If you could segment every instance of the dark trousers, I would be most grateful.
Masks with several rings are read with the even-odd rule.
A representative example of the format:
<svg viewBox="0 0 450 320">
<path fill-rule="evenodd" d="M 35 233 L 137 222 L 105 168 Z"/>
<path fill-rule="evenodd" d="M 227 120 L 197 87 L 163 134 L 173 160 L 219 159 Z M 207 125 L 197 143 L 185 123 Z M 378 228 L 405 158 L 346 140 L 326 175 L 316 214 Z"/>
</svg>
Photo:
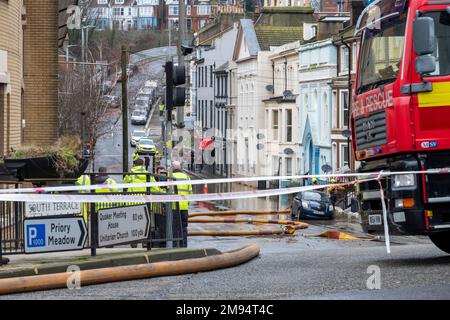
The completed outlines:
<svg viewBox="0 0 450 320">
<path fill-rule="evenodd" d="M 188 210 L 182 210 L 180 211 L 181 215 L 182 226 L 183 236 L 183 240 L 182 247 L 188 248 L 188 242 L 187 238 L 188 234 Z"/>
</svg>

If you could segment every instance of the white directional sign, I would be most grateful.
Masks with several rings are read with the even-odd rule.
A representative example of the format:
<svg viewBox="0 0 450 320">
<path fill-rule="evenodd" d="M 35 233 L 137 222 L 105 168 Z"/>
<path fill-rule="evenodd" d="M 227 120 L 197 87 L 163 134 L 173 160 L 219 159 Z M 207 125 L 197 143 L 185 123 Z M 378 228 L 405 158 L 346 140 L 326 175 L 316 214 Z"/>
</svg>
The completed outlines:
<svg viewBox="0 0 450 320">
<path fill-rule="evenodd" d="M 147 239 L 149 233 L 150 219 L 148 209 L 146 205 L 140 206 L 125 207 L 100 210 L 98 214 L 98 232 L 99 236 L 98 241 L 98 246 L 102 247 L 128 243 Z"/>
<path fill-rule="evenodd" d="M 49 252 L 64 251 L 79 250 L 83 249 L 88 233 L 83 217 L 56 217 L 49 219 L 45 218 L 27 219 L 24 220 L 25 253 L 36 253 Z"/>
<path fill-rule="evenodd" d="M 37 217 L 50 216 L 73 215 L 77 215 L 81 213 L 81 203 L 69 203 L 71 202 L 63 203 L 45 203 L 29 202 L 25 202 L 25 213 L 26 217 Z"/>
</svg>

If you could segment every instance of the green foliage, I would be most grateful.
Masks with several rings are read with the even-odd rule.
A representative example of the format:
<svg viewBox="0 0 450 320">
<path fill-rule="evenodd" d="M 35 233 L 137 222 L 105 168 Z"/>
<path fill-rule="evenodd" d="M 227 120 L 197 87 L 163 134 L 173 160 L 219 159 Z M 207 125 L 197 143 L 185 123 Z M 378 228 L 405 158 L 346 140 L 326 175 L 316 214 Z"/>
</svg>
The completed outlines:
<svg viewBox="0 0 450 320">
<path fill-rule="evenodd" d="M 25 146 L 17 150 L 11 154 L 10 158 L 15 159 L 22 159 L 40 157 L 52 157 L 54 161 L 57 172 L 62 176 L 66 173 L 72 173 L 78 168 L 82 154 L 80 137 L 75 136 L 63 136 L 53 145 L 48 147 L 34 146 Z"/>
</svg>

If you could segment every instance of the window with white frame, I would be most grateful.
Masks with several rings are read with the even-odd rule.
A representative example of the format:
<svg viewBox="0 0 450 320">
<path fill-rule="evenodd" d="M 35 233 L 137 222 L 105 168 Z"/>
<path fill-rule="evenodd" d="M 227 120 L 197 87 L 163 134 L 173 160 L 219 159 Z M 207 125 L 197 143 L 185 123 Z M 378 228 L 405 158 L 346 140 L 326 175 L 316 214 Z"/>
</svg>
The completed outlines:
<svg viewBox="0 0 450 320">
<path fill-rule="evenodd" d="M 293 124 L 292 113 L 292 109 L 287 109 L 286 112 L 286 142 L 292 142 L 292 136 Z"/>
<path fill-rule="evenodd" d="M 169 6 L 169 15 L 176 15 L 176 17 L 179 13 L 179 9 L 177 5 L 173 5 Z"/>
<path fill-rule="evenodd" d="M 278 172 L 280 168 L 279 169 L 280 164 L 279 161 L 279 157 L 277 156 L 272 156 L 272 161 L 273 175 L 278 175 Z"/>
<path fill-rule="evenodd" d="M 348 70 L 349 49 L 345 46 L 341 46 L 340 49 L 340 72 L 347 72 Z"/>
<path fill-rule="evenodd" d="M 192 6 L 188 5 L 186 7 L 186 15 L 189 16 L 191 15 L 191 7 Z"/>
<path fill-rule="evenodd" d="M 328 137 L 329 129 L 330 126 L 329 121 L 329 109 L 328 96 L 327 92 L 324 92 L 323 95 L 322 103 L 323 111 L 323 121 L 325 129 L 324 134 L 325 139 L 329 138 Z"/>
<path fill-rule="evenodd" d="M 332 113 L 333 115 L 337 115 L 337 91 L 335 90 L 333 90 L 332 95 Z M 332 124 L 333 128 L 338 128 L 338 117 L 336 116 L 332 116 Z"/>
<path fill-rule="evenodd" d="M 115 4 L 117 5 L 118 4 L 124 4 L 125 0 L 115 0 Z"/>
<path fill-rule="evenodd" d="M 123 16 L 124 14 L 124 8 L 114 8 L 113 11 L 113 15 L 116 16 Z"/>
<path fill-rule="evenodd" d="M 348 146 L 346 143 L 342 143 L 341 145 L 340 143 L 340 167 L 349 166 L 349 159 Z"/>
<path fill-rule="evenodd" d="M 272 113 L 272 136 L 273 140 L 278 140 L 279 132 L 278 134 L 279 128 L 279 111 L 277 110 L 273 110 Z"/>
<path fill-rule="evenodd" d="M 293 162 L 291 157 L 287 157 L 286 159 L 285 157 L 285 168 L 286 176 L 292 176 L 293 172 Z"/>
<path fill-rule="evenodd" d="M 140 10 L 140 15 L 143 16 L 148 17 L 153 16 L 153 7 L 149 6 L 150 7 L 141 7 Z"/>
<path fill-rule="evenodd" d="M 197 8 L 197 15 L 209 15 L 210 13 L 210 6 L 208 5 L 199 5 Z"/>
<path fill-rule="evenodd" d="M 359 47 L 358 42 L 354 42 L 352 45 L 352 71 L 355 72 L 356 70 L 357 59 L 358 55 Z"/>
<path fill-rule="evenodd" d="M 349 125 L 349 97 L 348 90 L 341 90 L 340 93 L 340 128 L 343 129 L 347 129 Z"/>
</svg>

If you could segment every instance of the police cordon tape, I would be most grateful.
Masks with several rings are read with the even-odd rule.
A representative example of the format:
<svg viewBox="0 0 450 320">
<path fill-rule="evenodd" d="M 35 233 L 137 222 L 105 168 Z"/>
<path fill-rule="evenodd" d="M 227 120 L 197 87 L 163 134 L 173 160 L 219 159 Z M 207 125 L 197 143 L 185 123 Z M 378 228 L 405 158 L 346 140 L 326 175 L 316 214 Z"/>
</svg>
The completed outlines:
<svg viewBox="0 0 450 320">
<path fill-rule="evenodd" d="M 411 171 L 395 172 L 384 171 L 367 173 L 330 174 L 317 175 L 276 176 L 250 177 L 234 178 L 211 179 L 193 180 L 187 180 L 156 182 L 151 182 L 135 184 L 118 184 L 114 185 L 115 188 L 120 189 L 143 187 L 147 188 L 156 187 L 188 185 L 208 185 L 232 183 L 268 181 L 293 180 L 306 179 L 311 179 L 315 178 L 319 179 L 323 178 L 327 179 L 340 178 L 353 178 L 357 179 L 366 178 L 377 178 L 395 175 L 416 174 L 441 174 L 450 173 L 450 169 L 440 170 Z M 109 185 L 100 185 L 76 186 L 44 187 L 34 188 L 2 189 L 0 190 L 0 194 L 38 193 L 55 192 L 63 192 L 90 191 L 109 188 Z"/>
<path fill-rule="evenodd" d="M 344 183 L 320 185 L 314 185 L 299 187 L 295 187 L 279 189 L 257 190 L 220 193 L 198 194 L 183 195 L 175 194 L 142 195 L 114 194 L 56 194 L 34 193 L 5 194 L 0 192 L 0 201 L 34 202 L 51 203 L 63 203 L 67 202 L 78 203 L 93 203 L 102 202 L 121 203 L 125 202 L 136 203 L 168 203 L 184 201 L 189 201 L 193 202 L 200 201 L 237 200 L 241 199 L 256 198 L 290 194 L 339 186 L 352 185 L 356 183 L 355 181 Z M 378 179 L 372 179 L 360 180 L 360 182 L 374 181 Z M 118 186 L 114 184 L 114 189 Z M 140 184 L 134 184 L 135 187 Z"/>
<path fill-rule="evenodd" d="M 349 185 L 372 181 L 378 181 L 380 188 L 380 194 L 382 201 L 382 205 L 385 239 L 387 253 L 391 254 L 387 209 L 384 202 L 384 191 L 380 180 L 385 177 L 395 175 L 418 174 L 449 174 L 450 170 L 446 169 L 436 169 L 433 170 L 393 172 L 379 171 L 381 172 L 341 174 L 321 175 L 276 176 L 245 178 L 209 179 L 199 180 L 186 180 L 163 182 L 154 182 L 135 184 L 118 184 L 113 186 L 116 188 L 156 187 L 182 185 L 216 184 L 225 183 L 290 180 L 320 178 L 341 178 L 352 177 L 356 179 L 350 182 L 277 189 L 245 191 L 239 192 L 183 195 L 163 194 L 165 195 L 122 195 L 100 194 L 96 195 L 70 194 L 61 195 L 59 194 L 43 194 L 47 192 L 80 191 L 96 190 L 110 187 L 107 185 L 79 186 L 34 188 L 10 189 L 6 189 L 0 190 L 0 201 L 23 201 L 52 203 L 57 202 L 61 203 L 68 202 L 86 203 L 101 202 L 115 202 L 160 203 L 186 201 L 204 201 L 227 200 L 234 200 L 284 195 L 303 192 L 311 190 L 318 190 L 332 187 Z M 370 179 L 358 180 L 363 177 L 370 177 Z"/>
<path fill-rule="evenodd" d="M 29 194 L 25 193 L 11 194 L 0 193 L 0 201 L 40 202 L 53 203 L 57 202 L 62 203 L 66 202 L 85 203 L 101 202 L 124 203 L 161 203 L 185 201 L 204 201 L 227 200 L 233 200 L 255 198 L 284 195 L 339 186 L 353 185 L 359 183 L 371 181 L 380 181 L 382 176 L 382 172 L 377 174 L 377 178 L 358 180 L 345 183 L 305 186 L 279 189 L 259 190 L 237 192 L 219 193 L 203 194 L 181 195 L 168 194 L 160 195 L 125 195 L 103 194 L 94 195 L 76 194 L 47 194 L 39 193 Z M 385 237 L 387 253 L 390 254 L 390 243 L 387 219 L 387 211 L 385 206 L 383 206 L 383 211 L 385 226 Z M 380 182 L 380 188 L 381 198 L 385 196 Z M 130 184 L 130 187 L 136 187 L 145 184 Z M 187 181 L 179 181 L 185 185 Z M 227 181 L 233 179 L 223 179 Z M 118 184 L 113 187 L 117 188 Z"/>
</svg>

